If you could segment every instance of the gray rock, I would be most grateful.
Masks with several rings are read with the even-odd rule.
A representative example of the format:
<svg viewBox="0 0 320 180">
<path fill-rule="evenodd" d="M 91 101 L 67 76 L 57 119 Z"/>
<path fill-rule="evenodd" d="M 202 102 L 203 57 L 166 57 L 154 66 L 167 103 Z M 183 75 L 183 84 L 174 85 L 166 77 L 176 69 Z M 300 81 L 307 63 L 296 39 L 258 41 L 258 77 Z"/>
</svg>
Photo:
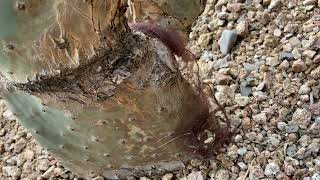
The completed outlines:
<svg viewBox="0 0 320 180">
<path fill-rule="evenodd" d="M 313 60 L 314 63 L 316 64 L 320 63 L 320 54 L 319 54 L 315 56 Z"/>
<path fill-rule="evenodd" d="M 14 156 L 10 158 L 11 159 L 6 160 L 6 164 L 9 166 L 16 166 L 18 161 L 17 159 L 18 158 Z"/>
<path fill-rule="evenodd" d="M 294 48 L 295 47 L 299 47 L 297 48 L 301 47 L 302 44 L 300 40 L 295 36 L 294 36 L 290 38 L 289 41 L 290 45 Z"/>
<path fill-rule="evenodd" d="M 217 18 L 215 18 L 208 24 L 208 28 L 212 31 L 224 25 L 225 21 Z"/>
<path fill-rule="evenodd" d="M 262 168 L 260 167 L 262 166 L 256 165 L 258 166 L 253 166 L 250 172 L 249 173 L 249 178 L 250 180 L 254 180 L 259 179 L 264 177 L 264 173 Z"/>
<path fill-rule="evenodd" d="M 218 170 L 215 177 L 216 177 L 216 180 L 225 180 L 230 178 L 230 176 L 229 172 L 223 169 L 219 169 L 221 170 Z"/>
<path fill-rule="evenodd" d="M 295 157 L 297 152 L 297 146 L 294 144 L 290 146 L 286 149 L 286 154 L 290 157 Z"/>
<path fill-rule="evenodd" d="M 14 147 L 14 151 L 18 153 L 22 151 L 25 147 L 27 143 L 26 139 L 22 138 L 21 137 L 17 143 L 16 143 Z"/>
<path fill-rule="evenodd" d="M 227 19 L 229 15 L 229 13 L 225 12 L 218 12 L 216 15 L 216 17 L 222 20 L 227 20 Z"/>
<path fill-rule="evenodd" d="M 315 172 L 311 178 L 311 180 L 320 180 L 320 172 L 316 172 L 316 174 Z"/>
<path fill-rule="evenodd" d="M 243 162 L 239 162 L 237 163 L 240 169 L 240 170 L 245 171 L 247 169 L 247 165 Z"/>
<path fill-rule="evenodd" d="M 286 60 L 285 60 L 279 65 L 279 69 L 280 68 L 283 70 L 287 70 L 290 66 L 289 62 Z"/>
<path fill-rule="evenodd" d="M 311 90 L 311 88 L 307 85 L 309 84 L 303 84 L 300 88 L 298 93 L 301 95 L 309 94 Z"/>
<path fill-rule="evenodd" d="M 171 180 L 173 178 L 173 174 L 171 173 L 169 173 L 165 175 L 162 177 L 162 180 Z"/>
<path fill-rule="evenodd" d="M 312 153 L 317 154 L 319 152 L 320 148 L 320 142 L 318 141 L 314 141 L 316 142 L 312 142 L 307 148 L 307 152 L 308 151 Z"/>
<path fill-rule="evenodd" d="M 288 22 L 288 18 L 287 18 L 285 13 L 281 12 L 282 13 L 279 13 L 275 20 L 274 19 L 276 25 L 280 28 L 284 28 Z"/>
<path fill-rule="evenodd" d="M 299 161 L 291 157 L 286 157 L 284 161 L 285 164 L 289 164 L 295 166 L 299 165 Z"/>
<path fill-rule="evenodd" d="M 320 132 L 320 117 L 316 117 L 315 120 L 310 127 L 309 130 L 310 133 L 317 134 Z"/>
<path fill-rule="evenodd" d="M 299 128 L 299 126 L 295 124 L 292 123 L 294 122 L 290 122 L 287 127 L 286 132 L 289 133 L 294 133 L 298 132 Z"/>
<path fill-rule="evenodd" d="M 202 49 L 205 49 L 209 44 L 213 37 L 213 34 L 211 33 L 208 33 L 200 35 L 199 40 L 198 38 L 198 43 Z"/>
<path fill-rule="evenodd" d="M 293 23 L 288 23 L 284 28 L 284 32 L 289 33 L 293 33 L 291 34 L 297 33 L 297 32 L 299 29 L 300 28 L 299 24 Z"/>
<path fill-rule="evenodd" d="M 282 31 L 280 29 L 276 28 L 273 33 L 274 36 L 279 37 L 282 35 Z"/>
<path fill-rule="evenodd" d="M 41 159 L 38 164 L 38 169 L 42 171 L 46 171 L 49 167 L 49 160 L 47 159 Z"/>
<path fill-rule="evenodd" d="M 198 172 L 193 172 L 188 175 L 187 179 L 190 180 L 203 180 L 204 178 L 201 172 L 202 171 L 196 171 Z"/>
<path fill-rule="evenodd" d="M 243 139 L 242 135 L 237 134 L 234 138 L 235 142 L 237 142 L 237 143 L 242 141 Z"/>
<path fill-rule="evenodd" d="M 293 48 L 290 43 L 285 43 L 287 44 L 283 44 L 282 48 L 284 52 L 290 52 L 294 49 Z"/>
<path fill-rule="evenodd" d="M 282 122 L 278 122 L 277 124 L 277 128 L 281 131 L 285 131 L 287 128 L 287 124 L 286 123 L 281 121 Z"/>
<path fill-rule="evenodd" d="M 298 48 L 293 48 L 292 52 L 291 52 L 294 58 L 297 59 L 301 59 L 302 56 L 301 55 L 300 50 L 299 52 Z"/>
<path fill-rule="evenodd" d="M 240 87 L 240 94 L 243 96 L 248 96 L 252 95 L 252 88 L 248 86 L 245 86 L 241 84 Z"/>
<path fill-rule="evenodd" d="M 320 66 L 317 67 L 317 68 L 311 71 L 310 76 L 315 79 L 320 79 Z"/>
<path fill-rule="evenodd" d="M 256 123 L 261 124 L 266 124 L 267 120 L 267 118 L 266 113 L 262 113 L 252 116 L 253 119 Z"/>
<path fill-rule="evenodd" d="M 244 156 L 247 152 L 247 149 L 244 147 L 242 147 L 238 149 L 237 152 L 240 156 Z"/>
<path fill-rule="evenodd" d="M 316 51 L 310 50 L 305 50 L 305 52 L 304 50 L 302 54 L 310 59 L 314 59 L 312 58 L 318 53 Z"/>
<path fill-rule="evenodd" d="M 307 135 L 303 135 L 299 140 L 300 145 L 303 147 L 307 147 L 311 142 L 311 137 Z"/>
<path fill-rule="evenodd" d="M 289 61 L 294 59 L 294 57 L 292 53 L 284 52 L 282 52 L 279 57 L 280 60 L 289 60 Z"/>
<path fill-rule="evenodd" d="M 277 175 L 278 172 L 279 174 L 280 169 L 278 165 L 275 163 L 272 162 L 268 164 L 265 169 L 264 174 L 268 177 L 273 177 Z"/>
<path fill-rule="evenodd" d="M 292 176 L 295 174 L 296 168 L 295 170 L 294 166 L 286 164 L 284 166 L 284 173 L 288 176 Z"/>
<path fill-rule="evenodd" d="M 34 151 L 26 149 L 23 153 L 23 157 L 26 161 L 27 160 L 31 161 L 34 157 L 35 154 Z"/>
<path fill-rule="evenodd" d="M 218 43 L 220 47 L 220 51 L 224 54 L 226 55 L 226 54 L 230 53 L 231 50 L 235 44 L 235 43 L 237 39 L 237 33 L 233 31 L 228 30 L 224 30 L 218 42 Z"/>
<path fill-rule="evenodd" d="M 21 174 L 21 169 L 15 166 L 6 166 L 2 167 L 2 171 L 9 177 L 13 177 L 11 178 L 17 179 Z"/>
<path fill-rule="evenodd" d="M 226 68 L 229 67 L 229 63 L 227 59 L 228 58 L 223 58 L 221 59 L 216 60 L 218 61 L 214 61 L 213 65 L 216 70 L 218 70 L 222 68 Z"/>
<path fill-rule="evenodd" d="M 259 66 L 255 65 L 257 64 L 243 63 L 243 66 L 245 70 L 251 72 L 251 71 L 255 71 L 259 69 Z"/>
<path fill-rule="evenodd" d="M 252 4 L 252 0 L 245 0 L 245 4 L 248 6 L 250 6 Z"/>
<path fill-rule="evenodd" d="M 242 96 L 241 94 L 236 94 L 235 97 L 235 102 L 236 102 L 238 106 L 243 107 L 247 106 L 249 104 L 250 100 L 250 98 L 246 96 Z"/>
<path fill-rule="evenodd" d="M 211 61 L 212 61 L 214 56 L 213 55 L 212 51 L 203 51 L 202 56 L 201 54 L 200 60 L 202 60 L 206 62 Z"/>
<path fill-rule="evenodd" d="M 11 121 L 15 120 L 15 116 L 13 114 L 10 110 L 6 110 L 2 115 L 4 118 L 10 121 Z"/>
<path fill-rule="evenodd" d="M 245 37 L 249 34 L 249 25 L 247 20 L 243 20 L 241 21 L 240 21 L 236 27 L 237 34 L 240 36 Z"/>
<path fill-rule="evenodd" d="M 270 5 L 268 7 L 269 10 L 272 10 L 277 9 L 281 7 L 281 0 L 271 0 Z"/>
<path fill-rule="evenodd" d="M 257 137 L 257 133 L 255 132 L 248 132 L 250 133 L 246 133 L 245 136 L 249 141 L 255 141 Z"/>
<path fill-rule="evenodd" d="M 269 136 L 268 135 L 267 142 L 268 144 L 273 147 L 276 147 L 280 144 L 281 140 L 281 136 L 277 134 L 273 134 Z"/>
<path fill-rule="evenodd" d="M 217 86 L 217 90 L 215 94 L 215 95 L 218 101 L 223 104 L 229 104 L 233 103 L 234 98 L 235 94 L 234 93 L 234 89 L 229 86 L 223 85 L 219 85 Z"/>
<path fill-rule="evenodd" d="M 266 64 L 272 67 L 274 67 L 280 64 L 279 59 L 278 61 L 278 57 L 268 57 L 266 60 Z"/>
<path fill-rule="evenodd" d="M 304 109 L 299 108 L 293 113 L 292 117 L 292 121 L 301 128 L 304 129 L 306 129 L 310 123 L 311 121 L 311 113 L 307 110 L 303 108 Z"/>
<path fill-rule="evenodd" d="M 312 5 L 316 5 L 317 4 L 317 0 L 304 0 L 303 3 L 303 5 L 307 6 Z"/>
<path fill-rule="evenodd" d="M 308 150 L 304 147 L 302 147 L 297 151 L 296 156 L 296 158 L 300 159 L 304 159 L 305 158 L 306 150 Z"/>
<path fill-rule="evenodd" d="M 238 150 L 237 146 L 236 145 L 232 145 L 229 149 L 228 147 L 227 155 L 230 159 L 231 160 L 236 160 L 238 156 L 237 150 Z"/>
<path fill-rule="evenodd" d="M 262 82 L 256 87 L 256 91 L 263 91 L 267 89 L 267 83 L 263 81 L 264 82 Z"/>
<path fill-rule="evenodd" d="M 98 177 L 95 177 L 91 180 L 105 180 L 105 178 L 101 176 L 96 176 Z M 144 177 L 142 177 L 138 180 L 149 180 L 151 179 Z"/>
<path fill-rule="evenodd" d="M 269 96 L 265 93 L 261 91 L 257 91 L 253 92 L 253 95 L 257 101 L 263 101 L 267 99 L 268 97 Z"/>
<path fill-rule="evenodd" d="M 217 11 L 221 9 L 222 7 L 223 6 L 227 4 L 228 2 L 228 0 L 220 0 L 216 3 L 215 7 L 215 11 L 216 9 Z"/>
</svg>

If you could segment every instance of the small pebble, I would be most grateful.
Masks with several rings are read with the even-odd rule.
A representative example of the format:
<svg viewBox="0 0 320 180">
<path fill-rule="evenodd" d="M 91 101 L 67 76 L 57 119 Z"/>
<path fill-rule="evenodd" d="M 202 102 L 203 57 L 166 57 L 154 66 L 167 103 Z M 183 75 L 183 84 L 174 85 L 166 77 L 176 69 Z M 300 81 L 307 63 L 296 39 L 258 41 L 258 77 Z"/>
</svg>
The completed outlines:
<svg viewBox="0 0 320 180">
<path fill-rule="evenodd" d="M 318 53 L 316 51 L 310 50 L 305 50 L 302 54 L 308 58 L 310 59 L 314 59 L 312 58 Z"/>
<path fill-rule="evenodd" d="M 267 120 L 267 118 L 266 113 L 262 113 L 255 115 L 252 117 L 254 121 L 258 123 L 259 124 L 266 124 Z"/>
<path fill-rule="evenodd" d="M 273 35 L 274 33 L 274 36 L 280 37 L 282 35 L 282 31 L 279 29 L 275 29 Z"/>
<path fill-rule="evenodd" d="M 294 59 L 294 57 L 292 53 L 284 52 L 283 51 L 280 55 L 279 59 L 282 60 L 289 60 L 289 61 Z"/>
<path fill-rule="evenodd" d="M 193 172 L 189 174 L 187 178 L 189 179 L 187 180 L 204 180 L 204 178 L 201 172 L 202 171 L 196 171 L 198 172 Z"/>
<path fill-rule="evenodd" d="M 315 64 L 319 64 L 320 62 L 320 54 L 318 55 L 316 55 L 313 60 L 313 61 Z"/>
<path fill-rule="evenodd" d="M 280 169 L 278 165 L 277 164 L 272 162 L 273 163 L 269 163 L 266 167 L 264 173 L 267 177 L 273 177 L 277 175 L 278 172 L 279 174 Z"/>
<path fill-rule="evenodd" d="M 279 8 L 280 8 L 281 2 L 281 0 L 271 0 L 270 5 L 268 7 L 269 10 L 273 10 Z"/>
<path fill-rule="evenodd" d="M 238 165 L 241 171 L 242 170 L 243 171 L 247 169 L 247 165 L 243 162 L 238 162 Z"/>
<path fill-rule="evenodd" d="M 25 147 L 27 144 L 27 143 L 26 139 L 22 138 L 21 137 L 17 143 L 16 143 L 14 147 L 14 151 L 17 153 L 21 152 Z"/>
<path fill-rule="evenodd" d="M 293 62 L 292 69 L 294 72 L 299 73 L 305 71 L 307 67 L 306 67 L 305 63 L 301 60 L 300 59 L 298 60 Z"/>
<path fill-rule="evenodd" d="M 229 53 L 230 53 L 231 50 L 235 44 L 236 40 L 237 40 L 237 36 L 236 32 L 228 30 L 224 30 L 218 42 L 218 45 L 219 43 L 221 53 L 225 54 L 225 55 Z"/>
<path fill-rule="evenodd" d="M 173 174 L 171 173 L 169 173 L 165 175 L 162 177 L 162 180 L 171 180 L 173 178 Z"/>
</svg>

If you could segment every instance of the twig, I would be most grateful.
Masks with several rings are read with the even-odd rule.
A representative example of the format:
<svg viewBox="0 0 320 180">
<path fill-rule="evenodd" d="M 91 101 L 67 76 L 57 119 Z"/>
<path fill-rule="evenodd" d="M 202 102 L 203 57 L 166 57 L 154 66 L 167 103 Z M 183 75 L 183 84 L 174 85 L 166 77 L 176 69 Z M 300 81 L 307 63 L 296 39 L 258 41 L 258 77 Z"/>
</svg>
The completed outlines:
<svg viewBox="0 0 320 180">
<path fill-rule="evenodd" d="M 253 159 L 248 167 L 248 168 L 245 174 L 242 179 L 243 180 L 245 180 L 247 176 L 248 176 L 251 169 L 254 161 L 256 159 Z"/>
<path fill-rule="evenodd" d="M 192 133 L 190 132 L 188 133 L 186 133 L 178 136 L 174 138 L 163 144 L 158 147 L 159 148 L 161 148 L 172 142 L 177 139 L 183 136 L 189 135 Z"/>
</svg>

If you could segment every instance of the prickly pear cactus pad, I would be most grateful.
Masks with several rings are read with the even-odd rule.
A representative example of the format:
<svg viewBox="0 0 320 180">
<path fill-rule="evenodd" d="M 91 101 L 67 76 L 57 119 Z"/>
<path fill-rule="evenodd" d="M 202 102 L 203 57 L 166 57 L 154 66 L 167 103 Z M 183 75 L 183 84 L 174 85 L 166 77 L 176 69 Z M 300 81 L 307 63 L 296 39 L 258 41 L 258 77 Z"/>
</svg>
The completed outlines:
<svg viewBox="0 0 320 180">
<path fill-rule="evenodd" d="M 130 46 L 126 49 L 104 57 L 103 62 L 96 59 L 94 63 L 69 72 L 64 75 L 52 77 L 47 80 L 17 85 L 22 91 L 7 94 L 5 98 L 18 120 L 29 130 L 42 146 L 46 148 L 57 157 L 67 167 L 84 177 L 88 177 L 92 174 L 104 174 L 108 176 L 109 171 L 125 169 L 131 172 L 140 167 L 185 159 L 197 156 L 197 144 L 194 127 L 202 123 L 208 115 L 208 109 L 194 92 L 192 88 L 178 72 L 174 72 L 163 63 L 158 61 L 158 56 L 146 49 L 160 43 L 149 44 L 144 42 L 138 43 L 131 39 L 132 44 L 138 47 Z M 130 50 L 136 52 L 132 54 L 136 62 L 120 61 L 125 57 L 130 56 L 122 53 Z M 123 58 L 118 58 L 120 62 L 110 70 L 107 61 L 113 62 L 117 54 L 122 54 Z M 127 73 L 131 74 L 112 84 L 113 79 Z M 139 46 L 145 47 L 143 52 L 139 51 Z M 95 93 L 88 90 L 94 86 Z M 98 91 L 103 87 L 104 94 Z M 98 73 L 96 67 L 100 67 Z"/>
<path fill-rule="evenodd" d="M 203 154 L 203 149 L 212 151 L 204 142 L 207 135 L 199 137 L 200 132 L 204 132 L 209 120 L 209 107 L 206 100 L 200 92 L 195 91 L 178 70 L 172 51 L 161 40 L 147 37 L 139 33 L 134 33 L 129 29 L 125 15 L 128 0 L 93 0 L 89 1 L 75 0 L 20 0 L 3 3 L 10 10 L 2 11 L 7 16 L 17 21 L 13 24 L 7 27 L 15 30 L 6 29 L 6 20 L 0 19 L 0 27 L 5 27 L 2 31 L 0 39 L 0 80 L 6 83 L 0 87 L 5 91 L 0 92 L 17 118 L 32 134 L 36 140 L 70 170 L 86 178 L 90 178 L 92 174 L 102 174 L 108 178 L 111 172 L 125 170 L 131 173 L 143 173 L 146 168 L 149 172 L 160 164 L 192 158 Z M 179 4 L 166 4 L 172 8 Z"/>
<path fill-rule="evenodd" d="M 0 13 L 0 73 L 10 80 L 18 82 L 27 82 L 27 80 L 34 80 L 39 75 L 52 75 L 59 74 L 63 69 L 76 68 L 83 62 L 93 57 L 100 46 L 100 37 L 99 30 L 104 29 L 111 24 L 111 20 L 118 12 L 109 10 L 118 5 L 118 1 L 96 0 L 91 2 L 87 1 L 73 0 L 47 0 L 43 1 L 35 0 L 1 0 Z M 117 22 L 112 23 L 117 24 Z"/>
</svg>

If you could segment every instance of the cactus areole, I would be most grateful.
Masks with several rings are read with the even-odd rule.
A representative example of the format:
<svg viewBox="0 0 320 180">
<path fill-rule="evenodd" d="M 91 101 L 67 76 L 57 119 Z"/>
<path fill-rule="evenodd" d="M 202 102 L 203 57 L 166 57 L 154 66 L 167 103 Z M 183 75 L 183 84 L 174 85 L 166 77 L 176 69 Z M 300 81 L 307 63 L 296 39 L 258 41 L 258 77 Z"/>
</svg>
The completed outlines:
<svg viewBox="0 0 320 180">
<path fill-rule="evenodd" d="M 33 0 L 1 0 L 0 5 L 0 65 L 2 96 L 19 121 L 33 136 L 38 142 L 68 168 L 81 176 L 89 178 L 95 174 L 101 174 L 109 178 L 119 178 L 132 175 L 137 176 L 147 173 L 170 171 L 184 165 L 178 162 L 199 155 L 197 135 L 206 123 L 209 116 L 209 109 L 207 104 L 182 76 L 175 66 L 173 54 L 161 41 L 134 33 L 128 28 L 126 16 L 127 0 L 93 0 L 89 1 L 49 0 L 45 1 Z"/>
</svg>

